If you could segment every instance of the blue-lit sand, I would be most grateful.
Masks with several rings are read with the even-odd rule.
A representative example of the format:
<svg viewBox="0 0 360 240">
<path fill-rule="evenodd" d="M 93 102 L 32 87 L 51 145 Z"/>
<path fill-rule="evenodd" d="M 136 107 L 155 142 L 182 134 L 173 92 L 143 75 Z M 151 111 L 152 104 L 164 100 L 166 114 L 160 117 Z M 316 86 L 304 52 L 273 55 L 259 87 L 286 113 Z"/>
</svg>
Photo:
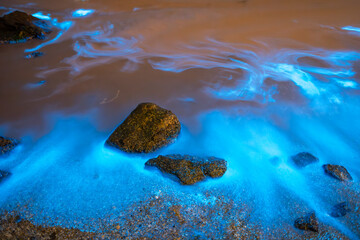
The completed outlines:
<svg viewBox="0 0 360 240">
<path fill-rule="evenodd" d="M 180 204 L 187 223 L 179 229 L 186 236 L 198 236 L 202 239 L 223 237 L 232 217 L 240 217 L 251 232 L 262 239 L 336 239 L 360 239 L 360 184 L 360 124 L 359 72 L 360 65 L 359 28 L 346 25 L 326 29 L 334 39 L 350 39 L 345 47 L 317 47 L 293 39 L 283 46 L 280 40 L 261 38 L 245 44 L 218 40 L 214 36 L 178 43 L 173 47 L 171 38 L 163 44 L 147 40 L 151 35 L 146 27 L 132 26 L 127 29 L 116 17 L 129 18 L 146 10 L 141 7 L 118 13 L 101 11 L 92 7 L 81 9 L 67 9 L 62 12 L 48 13 L 40 9 L 32 15 L 50 23 L 55 31 L 46 40 L 20 45 L 22 53 L 40 50 L 48 53 L 35 60 L 25 85 L 19 83 L 18 99 L 30 99 L 15 103 L 15 108 L 26 102 L 33 112 L 25 114 L 10 112 L 14 119 L 1 122 L 0 135 L 14 134 L 20 137 L 22 144 L 8 157 L 0 160 L 0 169 L 12 171 L 12 177 L 0 185 L 0 205 L 2 210 L 15 210 L 35 224 L 54 225 L 94 232 L 105 232 L 113 224 L 126 224 L 130 211 L 152 199 L 164 199 L 164 206 Z M 152 154 L 136 155 L 126 154 L 103 145 L 111 132 L 138 103 L 143 101 L 151 101 L 172 110 L 182 122 L 182 132 L 174 143 Z M 221 157 L 228 161 L 228 170 L 222 178 L 209 180 L 192 186 L 183 186 L 157 172 L 144 169 L 144 164 L 149 158 L 174 153 Z M 304 232 L 293 228 L 294 220 L 313 209 L 320 221 L 320 234 Z M 321 165 L 326 163 L 339 164 L 346 167 L 354 179 L 351 183 L 343 183 L 325 175 Z M 288 158 L 303 150 L 313 154 L 321 160 L 303 169 L 296 168 Z M 332 206 L 343 201 L 348 201 L 353 211 L 342 218 L 333 218 L 328 214 Z M 198 228 L 199 214 L 210 213 L 210 208 L 221 213 L 220 217 L 203 216 L 204 226 Z M 228 213 L 216 205 L 216 201 L 233 202 Z M 161 32 L 163 25 L 150 18 L 154 23 L 154 31 Z M 59 61 L 54 63 L 51 59 L 54 52 Z M 141 232 L 126 237 L 142 237 Z M 162 236 L 147 232 L 147 237 Z M 32 124 L 26 125 L 26 119 L 31 119 Z M 63 52 L 56 49 L 67 46 Z M 314 23 L 316 29 L 323 29 Z"/>
</svg>

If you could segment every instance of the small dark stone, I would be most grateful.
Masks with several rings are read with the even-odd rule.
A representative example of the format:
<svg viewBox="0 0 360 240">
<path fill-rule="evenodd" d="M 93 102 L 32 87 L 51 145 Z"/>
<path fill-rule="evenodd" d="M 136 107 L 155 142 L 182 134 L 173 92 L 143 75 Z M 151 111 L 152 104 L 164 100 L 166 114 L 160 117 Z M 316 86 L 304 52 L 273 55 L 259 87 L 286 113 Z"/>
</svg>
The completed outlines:
<svg viewBox="0 0 360 240">
<path fill-rule="evenodd" d="M 6 171 L 0 170 L 0 183 L 6 179 L 6 178 L 10 177 L 11 173 Z"/>
<path fill-rule="evenodd" d="M 14 11 L 0 18 L 0 43 L 12 43 L 23 42 L 30 39 L 36 38 L 43 39 L 45 34 L 49 32 L 49 29 L 44 29 L 48 25 L 43 21 L 26 13 L 19 11 Z"/>
<path fill-rule="evenodd" d="M 227 162 L 223 159 L 218 158 L 214 157 L 206 157 L 202 158 L 194 156 L 184 155 L 174 154 L 176 155 L 168 155 L 164 156 L 160 155 L 156 158 L 148 160 L 145 164 L 146 167 L 156 167 L 160 170 L 165 173 L 171 174 L 175 176 L 179 179 L 182 184 L 187 185 L 191 185 L 203 180 L 208 176 L 214 178 L 223 176 L 227 169 Z"/>
<path fill-rule="evenodd" d="M 50 239 L 53 240 L 57 239 L 56 235 L 57 237 L 57 235 L 55 231 L 50 235 Z"/>
<path fill-rule="evenodd" d="M 307 152 L 301 152 L 291 157 L 291 158 L 293 162 L 296 166 L 301 168 L 313 163 L 318 162 L 319 160 L 318 158 Z"/>
<path fill-rule="evenodd" d="M 344 216 L 349 212 L 351 212 L 351 210 L 347 202 L 342 202 L 341 203 L 334 205 L 330 213 L 331 216 L 335 218 L 339 217 L 343 217 Z"/>
<path fill-rule="evenodd" d="M 170 111 L 160 107 L 158 105 L 151 103 L 143 103 L 138 105 L 124 121 L 123 123 L 119 125 L 106 141 L 106 144 L 117 148 L 126 152 L 135 153 L 146 153 L 153 152 L 160 148 L 169 144 L 178 136 L 181 126 L 179 121 L 175 114 Z"/>
<path fill-rule="evenodd" d="M 351 181 L 353 180 L 350 174 L 345 167 L 338 165 L 326 164 L 322 166 L 326 174 L 332 177 L 341 181 Z"/>
<path fill-rule="evenodd" d="M 318 221 L 314 211 L 312 212 L 307 215 L 307 216 L 299 218 L 295 220 L 294 226 L 299 229 L 304 230 L 316 232 L 318 232 Z"/>
<path fill-rule="evenodd" d="M 7 154 L 15 148 L 19 143 L 16 139 L 10 138 L 8 138 L 0 136 L 0 156 L 3 155 Z"/>
<path fill-rule="evenodd" d="M 39 57 L 44 55 L 44 53 L 43 52 L 35 51 L 37 52 L 33 52 L 25 56 L 26 59 L 30 59 Z"/>
</svg>

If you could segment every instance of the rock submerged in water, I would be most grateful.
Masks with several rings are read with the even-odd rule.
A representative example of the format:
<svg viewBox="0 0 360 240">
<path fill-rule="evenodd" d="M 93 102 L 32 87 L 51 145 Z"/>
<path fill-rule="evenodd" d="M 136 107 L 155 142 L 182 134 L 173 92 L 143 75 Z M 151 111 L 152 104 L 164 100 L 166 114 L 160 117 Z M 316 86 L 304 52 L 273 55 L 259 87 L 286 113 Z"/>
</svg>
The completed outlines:
<svg viewBox="0 0 360 240">
<path fill-rule="evenodd" d="M 126 152 L 135 153 L 148 153 L 153 152 L 160 148 L 169 144 L 179 135 L 181 126 L 177 116 L 170 111 L 160 107 L 158 105 L 151 103 L 141 103 L 131 113 L 122 124 L 119 125 L 106 141 L 106 144 L 117 148 Z"/>
<path fill-rule="evenodd" d="M 0 183 L 6 179 L 6 178 L 10 177 L 11 173 L 6 171 L 0 170 Z"/>
<path fill-rule="evenodd" d="M 145 164 L 146 167 L 155 167 L 164 173 L 175 175 L 183 185 L 191 185 L 203 180 L 208 176 L 214 178 L 223 176 L 227 169 L 227 162 L 223 159 L 218 158 L 214 157 L 205 157 L 203 158 L 194 156 L 174 154 L 175 155 L 166 155 L 164 156 L 160 155 L 156 158 L 148 160 Z"/>
<path fill-rule="evenodd" d="M 307 152 L 301 152 L 291 157 L 292 160 L 295 165 L 300 168 L 304 167 L 308 165 L 319 161 L 319 159 L 311 154 Z"/>
<path fill-rule="evenodd" d="M 341 181 L 351 181 L 353 180 L 350 174 L 345 167 L 338 165 L 326 164 L 322 166 L 326 174 L 332 177 Z"/>
<path fill-rule="evenodd" d="M 295 220 L 294 226 L 299 229 L 304 230 L 316 232 L 318 232 L 318 221 L 314 211 L 312 212 L 307 215 L 307 216 L 299 218 Z"/>
<path fill-rule="evenodd" d="M 34 52 L 33 52 L 29 54 L 28 53 L 25 57 L 26 59 L 30 59 L 37 58 L 44 55 L 44 53 L 42 52 L 36 51 Z"/>
<path fill-rule="evenodd" d="M 5 155 L 7 154 L 15 148 L 19 143 L 16 139 L 10 138 L 8 138 L 0 136 L 0 157 L 1 155 Z"/>
<path fill-rule="evenodd" d="M 330 213 L 330 217 L 331 216 L 335 218 L 341 217 L 345 216 L 348 212 L 351 212 L 351 210 L 347 202 L 341 202 L 341 203 L 334 205 Z"/>
<path fill-rule="evenodd" d="M 27 40 L 35 38 L 39 39 L 43 39 L 46 33 L 50 31 L 47 29 L 39 26 L 47 26 L 45 22 L 41 20 L 26 13 L 19 11 L 14 11 L 0 18 L 0 43 L 14 43 L 23 42 Z"/>
</svg>

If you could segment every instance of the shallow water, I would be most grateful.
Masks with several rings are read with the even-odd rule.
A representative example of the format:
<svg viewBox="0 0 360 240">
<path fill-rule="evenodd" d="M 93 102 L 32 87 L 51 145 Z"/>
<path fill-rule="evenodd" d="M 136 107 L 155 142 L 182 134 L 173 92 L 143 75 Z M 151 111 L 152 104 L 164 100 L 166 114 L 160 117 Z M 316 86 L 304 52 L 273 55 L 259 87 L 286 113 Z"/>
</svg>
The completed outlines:
<svg viewBox="0 0 360 240">
<path fill-rule="evenodd" d="M 49 21 L 55 30 L 44 41 L 35 40 L 20 44 L 0 46 L 0 134 L 20 138 L 23 144 L 9 157 L 0 161 L 0 168 L 11 171 L 14 175 L 0 187 L 2 209 L 12 209 L 16 206 L 23 211 L 24 216 L 35 222 L 97 231 L 96 219 L 122 215 L 122 210 L 150 196 L 167 194 L 200 205 L 204 191 L 217 189 L 228 197 L 251 206 L 253 221 L 265 228 L 279 224 L 292 225 L 295 218 L 310 209 L 314 209 L 322 222 L 333 227 L 352 239 L 357 239 L 360 234 L 357 216 L 359 207 L 360 150 L 359 104 L 360 36 L 360 3 L 356 1 L 273 1 L 257 0 L 241 1 L 221 0 L 205 1 L 98 1 L 16 1 L 0 2 L 3 14 L 17 8 Z M 151 155 L 129 155 L 104 147 L 105 139 L 139 102 L 154 102 L 174 112 L 182 122 L 182 132 L 175 143 Z M 210 155 L 225 158 L 228 162 L 228 170 L 223 178 L 204 182 L 191 187 L 181 186 L 157 173 L 144 170 L 144 162 L 151 157 L 171 153 Z M 346 167 L 355 180 L 351 183 L 343 184 L 324 175 L 321 165 L 326 163 L 340 164 Z M 320 162 L 301 170 L 294 168 L 289 162 L 289 156 L 301 151 L 308 151 L 319 157 Z M 352 202 L 353 214 L 341 219 L 333 219 L 327 214 L 331 206 L 341 201 Z M 46 55 L 33 59 L 23 57 L 33 51 L 43 51 Z"/>
</svg>

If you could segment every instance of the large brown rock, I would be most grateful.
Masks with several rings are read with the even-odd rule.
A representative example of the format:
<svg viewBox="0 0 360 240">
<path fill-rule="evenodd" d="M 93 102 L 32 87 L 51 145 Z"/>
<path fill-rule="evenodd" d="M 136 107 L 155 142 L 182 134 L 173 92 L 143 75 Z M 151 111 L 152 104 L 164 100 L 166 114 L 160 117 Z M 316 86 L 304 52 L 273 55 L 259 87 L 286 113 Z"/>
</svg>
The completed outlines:
<svg viewBox="0 0 360 240">
<path fill-rule="evenodd" d="M 351 181 L 353 180 L 350 174 L 345 167 L 338 165 L 326 164 L 322 166 L 326 174 L 332 177 L 341 181 Z"/>
<path fill-rule="evenodd" d="M 208 176 L 213 178 L 220 177 L 226 172 L 227 168 L 227 162 L 223 159 L 218 158 L 214 157 L 206 157 L 202 158 L 193 156 L 176 154 L 174 155 L 168 155 L 164 156 L 160 155 L 156 158 L 148 160 L 145 164 L 146 167 L 156 167 L 161 171 L 165 173 L 171 174 L 177 177 L 182 184 L 187 185 L 191 185 L 203 180 Z"/>
<path fill-rule="evenodd" d="M 22 42 L 34 38 L 43 39 L 45 34 L 50 30 L 39 27 L 40 25 L 47 26 L 46 23 L 39 19 L 23 12 L 19 11 L 14 11 L 0 18 L 0 43 L 13 43 Z"/>
<path fill-rule="evenodd" d="M 0 136 L 0 156 L 3 155 L 7 154 L 15 148 L 19 143 L 18 141 L 12 138 L 8 138 Z"/>
<path fill-rule="evenodd" d="M 180 132 L 181 126 L 179 121 L 175 114 L 170 111 L 160 107 L 158 105 L 151 103 L 141 103 L 131 113 L 122 124 L 119 125 L 106 141 L 106 144 L 117 148 L 126 152 L 137 153 L 146 153 L 153 152 L 158 149 L 169 144 L 177 137 Z"/>
</svg>

